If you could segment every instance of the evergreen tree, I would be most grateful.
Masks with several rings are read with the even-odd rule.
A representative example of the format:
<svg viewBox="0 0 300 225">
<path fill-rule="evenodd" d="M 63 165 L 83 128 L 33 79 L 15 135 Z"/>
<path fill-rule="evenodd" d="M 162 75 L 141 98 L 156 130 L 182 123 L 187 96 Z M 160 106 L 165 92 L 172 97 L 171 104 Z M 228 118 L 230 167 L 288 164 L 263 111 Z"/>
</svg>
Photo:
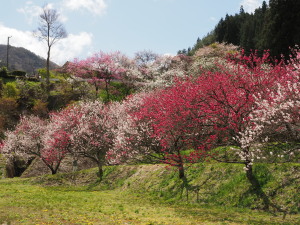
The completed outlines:
<svg viewBox="0 0 300 225">
<path fill-rule="evenodd" d="M 221 43 L 222 42 L 223 42 L 226 30 L 225 25 L 224 19 L 222 17 L 221 19 L 215 28 L 216 37 L 216 41 Z"/>
<path fill-rule="evenodd" d="M 295 44 L 299 44 L 300 40 L 300 1 L 296 0 L 269 0 L 269 9 L 267 12 L 266 18 L 263 30 L 263 34 L 261 40 L 260 48 L 266 49 L 270 49 L 272 55 L 277 56 L 283 55 L 288 56 L 289 52 L 289 47 L 293 47 Z"/>
<path fill-rule="evenodd" d="M 241 6 L 239 14 L 231 15 L 226 14 L 225 18 L 221 18 L 214 30 L 201 40 L 197 39 L 197 41 L 193 48 L 189 51 L 184 50 L 180 51 L 185 54 L 193 55 L 197 49 L 215 42 L 223 42 L 243 47 L 248 53 L 251 49 L 258 50 L 261 55 L 263 50 L 269 49 L 271 54 L 278 57 L 282 54 L 288 57 L 289 51 L 289 47 L 293 47 L 300 44 L 300 0 L 269 0 L 269 7 L 265 1 L 263 1 L 262 6 L 256 9 L 255 12 L 250 14 L 245 12 L 243 6 Z"/>
<path fill-rule="evenodd" d="M 255 37 L 255 33 L 256 25 L 253 15 L 248 15 L 247 19 L 246 20 L 241 26 L 240 42 L 240 46 L 243 47 L 248 53 L 255 45 L 254 41 Z"/>
</svg>

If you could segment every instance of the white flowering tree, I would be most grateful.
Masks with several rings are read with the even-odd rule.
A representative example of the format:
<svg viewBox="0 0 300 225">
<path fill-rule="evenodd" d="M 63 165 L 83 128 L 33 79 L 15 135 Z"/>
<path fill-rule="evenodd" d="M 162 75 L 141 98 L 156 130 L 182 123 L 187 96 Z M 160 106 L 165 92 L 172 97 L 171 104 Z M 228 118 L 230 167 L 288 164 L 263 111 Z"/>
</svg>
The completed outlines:
<svg viewBox="0 0 300 225">
<path fill-rule="evenodd" d="M 146 93 L 144 92 L 136 94 L 130 96 L 125 100 L 121 103 L 113 103 L 110 107 L 111 113 L 117 122 L 114 132 L 115 133 L 114 142 L 114 150 L 109 152 L 109 160 L 113 162 L 118 163 L 125 161 L 145 160 L 146 159 L 152 161 L 161 161 L 163 155 L 161 150 L 163 146 L 161 146 L 158 138 L 153 136 L 153 130 L 150 125 L 151 121 L 147 120 L 140 119 L 137 115 L 144 100 L 146 96 L 152 95 L 154 93 Z"/>
<path fill-rule="evenodd" d="M 268 97 L 264 96 L 258 95 L 256 99 L 257 108 L 250 115 L 250 120 L 251 122 L 249 126 L 245 131 L 240 133 L 238 140 L 241 144 L 241 149 L 247 149 L 247 151 L 243 151 L 239 153 L 241 158 L 252 162 L 256 160 L 264 159 L 268 159 L 268 161 L 278 161 L 282 162 L 291 161 L 299 157 L 300 151 L 300 101 L 300 82 L 294 81 L 295 82 L 287 81 L 282 84 L 278 83 L 275 90 L 270 90 Z"/>
<path fill-rule="evenodd" d="M 143 89 L 152 90 L 158 88 L 163 88 L 172 85 L 177 78 L 186 76 L 185 72 L 178 62 L 178 58 L 170 55 L 160 55 L 153 53 L 150 51 L 143 51 L 136 53 L 134 60 L 134 66 L 129 72 L 135 77 L 136 81 L 136 86 Z"/>
</svg>

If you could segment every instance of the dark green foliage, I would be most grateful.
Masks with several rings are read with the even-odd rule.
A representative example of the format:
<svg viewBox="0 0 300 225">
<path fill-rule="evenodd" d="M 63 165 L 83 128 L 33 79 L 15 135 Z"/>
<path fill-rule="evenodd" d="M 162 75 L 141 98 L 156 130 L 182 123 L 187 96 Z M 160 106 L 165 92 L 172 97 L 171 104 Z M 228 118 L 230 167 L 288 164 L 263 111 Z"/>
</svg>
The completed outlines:
<svg viewBox="0 0 300 225">
<path fill-rule="evenodd" d="M 261 27 L 264 22 L 264 13 L 262 13 L 262 8 L 257 8 L 254 14 L 245 13 L 242 9 L 240 13 L 233 16 L 226 15 L 225 19 L 221 19 L 215 28 L 216 38 L 218 42 L 222 42 L 229 43 L 243 47 L 247 52 L 251 49 L 256 49 L 257 47 L 256 40 L 260 40 L 261 32 Z"/>
<path fill-rule="evenodd" d="M 213 42 L 203 44 L 205 45 L 213 43 L 214 41 L 234 44 L 243 48 L 248 53 L 252 50 L 258 50 L 260 54 L 264 50 L 269 49 L 272 56 L 279 58 L 282 53 L 285 57 L 289 57 L 289 48 L 294 46 L 300 43 L 300 1 L 292 0 L 270 0 L 269 5 L 264 1 L 261 7 L 257 8 L 254 13 L 249 14 L 244 12 L 242 7 L 239 14 L 231 15 L 227 15 L 219 21 L 215 28 L 208 37 L 214 37 L 214 39 L 210 38 Z M 197 49 L 203 47 L 202 43 L 205 38 L 200 41 L 198 40 L 194 47 L 189 52 L 185 51 L 179 51 L 178 53 L 193 55 Z"/>
<path fill-rule="evenodd" d="M 127 96 L 133 92 L 132 88 L 128 87 L 125 83 L 114 81 L 113 80 L 110 84 L 109 90 L 110 98 L 109 100 L 112 101 L 121 101 Z M 107 93 L 102 87 L 101 90 L 99 92 L 99 96 L 105 103 L 108 100 Z"/>
<path fill-rule="evenodd" d="M 57 94 L 51 94 L 48 98 L 48 108 L 51 110 L 58 110 L 63 108 L 70 102 L 68 96 L 64 95 L 60 93 L 55 93 Z"/>
<path fill-rule="evenodd" d="M 300 1 L 292 0 L 269 0 L 269 8 L 267 12 L 264 24 L 262 42 L 260 47 L 266 49 L 271 49 L 271 54 L 277 56 L 281 54 L 288 56 L 289 52 L 289 47 L 294 47 L 295 45 L 300 43 Z"/>
<path fill-rule="evenodd" d="M 16 70 L 11 72 L 10 71 L 10 75 L 21 77 L 25 77 L 26 73 L 25 71 Z"/>
<path fill-rule="evenodd" d="M 224 20 L 220 20 L 219 24 L 216 26 L 215 30 L 217 38 L 217 41 L 235 44 L 240 46 L 249 52 L 251 49 L 255 49 L 261 52 L 265 49 L 270 49 L 271 55 L 278 57 L 282 54 L 288 57 L 289 51 L 289 47 L 293 47 L 300 42 L 300 1 L 280 0 L 270 0 L 269 8 L 264 0 L 262 6 L 255 10 L 254 14 L 249 14 L 243 12 L 234 16 L 226 16 Z"/>
</svg>

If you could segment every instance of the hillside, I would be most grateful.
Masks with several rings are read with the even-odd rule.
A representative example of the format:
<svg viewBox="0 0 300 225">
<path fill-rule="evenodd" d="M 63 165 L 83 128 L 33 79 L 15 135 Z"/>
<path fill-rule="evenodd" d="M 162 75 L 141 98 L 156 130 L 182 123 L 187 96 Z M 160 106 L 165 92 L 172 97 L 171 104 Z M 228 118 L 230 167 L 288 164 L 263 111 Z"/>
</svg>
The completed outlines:
<svg viewBox="0 0 300 225">
<path fill-rule="evenodd" d="M 24 48 L 20 47 L 9 46 L 9 69 L 10 71 L 17 70 L 25 71 L 30 74 L 34 74 L 36 70 L 37 69 L 46 67 L 46 60 L 43 58 L 28 50 Z M 0 45 L 0 67 L 5 66 L 6 66 L 7 60 L 7 46 L 5 45 Z M 59 66 L 51 61 L 50 67 L 51 65 L 51 69 L 57 68 Z"/>
</svg>

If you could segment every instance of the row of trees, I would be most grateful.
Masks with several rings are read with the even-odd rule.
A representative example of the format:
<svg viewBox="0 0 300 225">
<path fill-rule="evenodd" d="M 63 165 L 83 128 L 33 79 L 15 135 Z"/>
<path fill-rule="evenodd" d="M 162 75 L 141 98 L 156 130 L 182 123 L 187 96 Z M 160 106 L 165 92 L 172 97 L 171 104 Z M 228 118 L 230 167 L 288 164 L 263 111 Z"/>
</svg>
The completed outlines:
<svg viewBox="0 0 300 225">
<path fill-rule="evenodd" d="M 75 162 L 81 157 L 88 157 L 98 164 L 100 179 L 103 174 L 102 166 L 136 160 L 152 159 L 175 167 L 181 179 L 185 179 L 185 164 L 209 158 L 223 162 L 244 164 L 247 177 L 252 186 L 259 190 L 257 194 L 263 199 L 266 207 L 272 206 L 276 208 L 259 188 L 259 183 L 251 170 L 254 162 L 286 162 L 299 160 L 300 116 L 300 80 L 299 75 L 300 51 L 296 49 L 291 53 L 295 56 L 287 64 L 283 61 L 271 62 L 268 50 L 261 58 L 254 53 L 247 57 L 244 53 L 231 54 L 226 58 L 211 58 L 214 68 L 207 61 L 195 60 L 191 63 L 184 57 L 172 67 L 173 58 L 164 73 L 160 73 L 160 78 L 172 70 L 172 82 L 162 86 L 160 82 L 154 82 L 157 88 L 150 88 L 145 92 L 132 94 L 121 102 L 111 102 L 108 93 L 106 101 L 82 101 L 50 115 L 49 119 L 43 120 L 34 116 L 23 116 L 15 130 L 6 132 L 6 138 L 2 144 L 1 152 L 9 157 L 20 156 L 29 160 L 33 157 L 38 157 L 49 167 L 53 174 L 57 172 L 61 162 L 67 154 L 71 155 Z M 121 54 L 107 54 L 101 53 L 90 59 L 71 62 L 66 69 L 96 85 L 102 82 L 107 86 L 111 80 L 128 78 L 132 69 L 138 74 L 151 74 L 149 68 L 162 68 L 153 65 L 162 60 L 142 60 L 137 70 L 130 66 L 130 62 L 124 59 Z M 189 77 L 184 75 L 183 75 L 188 64 Z M 224 151 L 229 151 L 232 156 L 228 156 Z M 199 66 L 198 70 L 194 69 L 195 65 Z"/>
<path fill-rule="evenodd" d="M 0 139 L 4 139 L 4 130 L 13 128 L 20 118 L 20 114 L 33 114 L 46 118 L 49 111 L 58 110 L 80 99 L 94 100 L 99 98 L 105 102 L 122 100 L 126 96 L 136 91 L 143 89 L 149 90 L 159 86 L 171 85 L 174 74 L 179 71 L 180 65 L 176 63 L 180 60 L 170 56 L 159 55 L 149 51 L 143 51 L 136 53 L 136 57 L 130 58 L 119 52 L 106 53 L 100 52 L 84 60 L 76 60 L 67 63 L 61 68 L 50 72 L 50 92 L 48 92 L 46 80 L 47 74 L 46 69 L 40 69 L 39 73 L 43 79 L 31 81 L 27 79 L 11 78 L 0 78 Z"/>
<path fill-rule="evenodd" d="M 279 58 L 282 54 L 289 58 L 289 47 L 293 47 L 300 42 L 300 29 L 298 25 L 300 22 L 300 16 L 299 12 L 300 8 L 300 1 L 270 0 L 268 5 L 264 0 L 262 6 L 258 8 L 252 13 L 246 13 L 241 6 L 240 12 L 234 15 L 227 15 L 219 21 L 214 30 L 201 39 L 198 39 L 196 43 L 193 47 L 186 50 L 181 50 L 180 53 L 188 54 L 190 55 L 194 54 L 196 50 L 206 45 L 212 44 L 214 41 L 221 42 L 230 43 L 243 48 L 249 53 L 251 49 L 257 49 L 262 55 L 264 49 L 270 49 L 270 54 Z"/>
</svg>

